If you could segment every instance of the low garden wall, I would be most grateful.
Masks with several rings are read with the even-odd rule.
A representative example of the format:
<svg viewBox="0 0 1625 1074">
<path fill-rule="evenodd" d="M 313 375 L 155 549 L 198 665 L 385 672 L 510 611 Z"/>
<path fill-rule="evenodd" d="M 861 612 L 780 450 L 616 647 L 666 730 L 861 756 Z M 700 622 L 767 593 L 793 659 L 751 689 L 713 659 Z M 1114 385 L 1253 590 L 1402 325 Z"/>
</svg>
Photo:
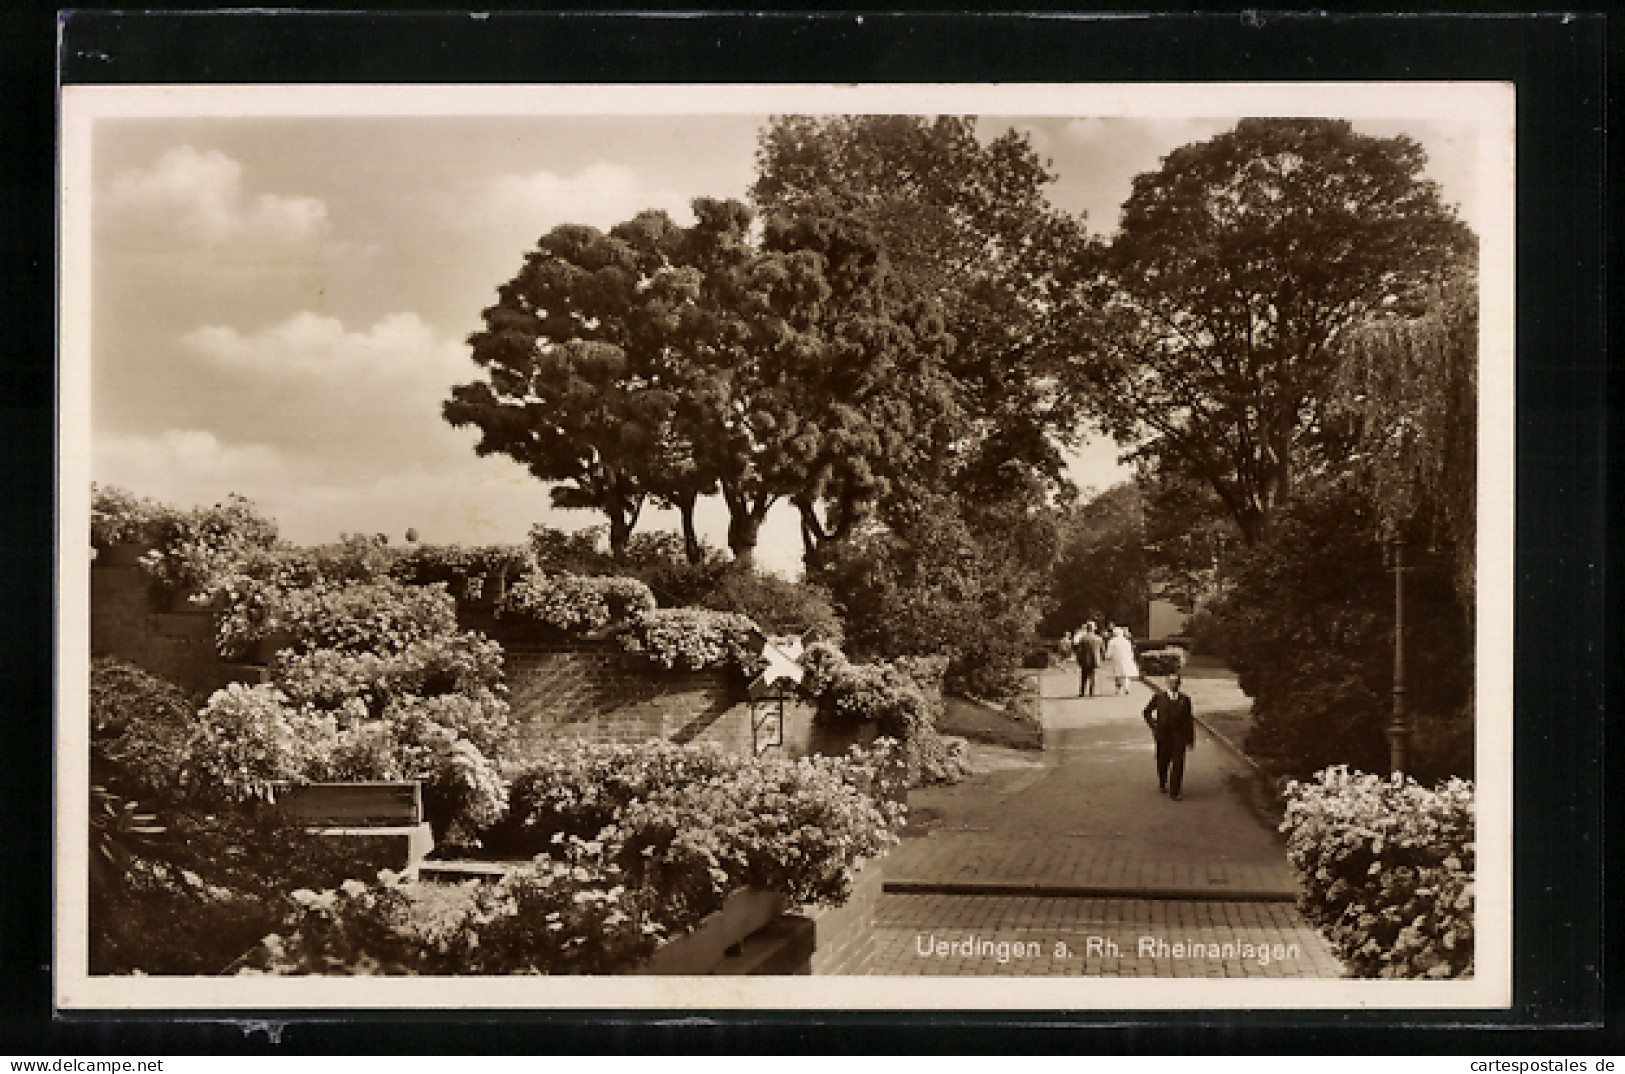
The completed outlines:
<svg viewBox="0 0 1625 1074">
<path fill-rule="evenodd" d="M 739 754 L 753 750 L 752 720 L 766 721 L 758 735 L 778 737 L 777 702 L 750 703 L 742 676 L 735 670 L 671 671 L 652 666 L 645 658 L 624 652 L 614 640 L 560 642 L 532 623 L 459 610 L 459 626 L 483 632 L 504 646 L 505 681 L 521 759 L 562 737 L 627 742 L 658 738 L 681 743 L 710 741 Z M 234 682 L 267 682 L 264 666 L 226 661 L 215 652 L 214 615 L 206 609 L 161 610 L 147 576 L 137 565 L 96 561 L 91 572 L 91 654 L 119 657 L 194 693 L 208 694 Z M 804 701 L 785 702 L 781 749 L 792 756 L 842 752 L 854 739 L 851 732 L 834 733 L 814 725 L 814 705 Z"/>
<path fill-rule="evenodd" d="M 93 656 L 116 656 L 195 694 L 208 694 L 234 682 L 257 683 L 267 680 L 263 666 L 227 662 L 216 652 L 214 616 L 212 612 L 183 605 L 175 610 L 163 610 L 154 599 L 149 578 L 137 565 L 120 563 L 106 564 L 99 559 L 91 569 L 91 652 Z"/>
</svg>

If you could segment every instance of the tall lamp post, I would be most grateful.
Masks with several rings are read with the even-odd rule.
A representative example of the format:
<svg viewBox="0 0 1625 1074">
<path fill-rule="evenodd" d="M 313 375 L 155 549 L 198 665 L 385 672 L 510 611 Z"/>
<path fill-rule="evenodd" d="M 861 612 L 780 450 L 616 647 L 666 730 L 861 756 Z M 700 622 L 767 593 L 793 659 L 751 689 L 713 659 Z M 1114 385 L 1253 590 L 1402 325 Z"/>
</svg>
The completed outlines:
<svg viewBox="0 0 1625 1074">
<path fill-rule="evenodd" d="M 1394 656 L 1392 698 L 1392 713 L 1386 732 L 1390 749 L 1391 771 L 1395 776 L 1404 775 L 1407 765 L 1407 756 L 1411 732 L 1406 705 L 1404 646 L 1404 575 L 1407 568 L 1404 561 L 1404 536 L 1397 534 L 1389 541 L 1391 553 L 1390 566 L 1394 572 L 1395 582 Z"/>
</svg>

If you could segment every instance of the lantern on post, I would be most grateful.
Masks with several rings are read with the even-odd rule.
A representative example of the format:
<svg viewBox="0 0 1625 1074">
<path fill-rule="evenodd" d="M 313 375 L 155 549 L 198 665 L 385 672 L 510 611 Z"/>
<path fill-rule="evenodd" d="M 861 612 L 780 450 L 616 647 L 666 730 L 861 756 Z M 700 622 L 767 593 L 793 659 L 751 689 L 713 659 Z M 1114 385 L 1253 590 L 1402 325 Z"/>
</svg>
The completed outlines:
<svg viewBox="0 0 1625 1074">
<path fill-rule="evenodd" d="M 1385 564 L 1394 572 L 1395 584 L 1394 654 L 1391 716 L 1386 731 L 1390 750 L 1391 774 L 1401 776 L 1406 772 L 1411 731 L 1407 712 L 1404 651 L 1404 574 L 1409 568 L 1405 562 L 1405 543 L 1403 535 L 1396 530 L 1385 544 Z"/>
</svg>

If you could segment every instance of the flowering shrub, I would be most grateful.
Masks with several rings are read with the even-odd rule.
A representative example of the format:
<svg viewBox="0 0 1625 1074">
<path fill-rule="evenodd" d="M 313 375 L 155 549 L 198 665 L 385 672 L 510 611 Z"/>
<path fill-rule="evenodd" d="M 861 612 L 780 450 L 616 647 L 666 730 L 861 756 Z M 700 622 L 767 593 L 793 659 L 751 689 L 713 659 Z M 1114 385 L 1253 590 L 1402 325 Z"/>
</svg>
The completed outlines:
<svg viewBox="0 0 1625 1074">
<path fill-rule="evenodd" d="M 299 912 L 282 932 L 266 936 L 240 972 L 245 975 L 283 975 L 316 973 L 395 974 L 607 973 L 633 965 L 651 953 L 666 930 L 654 919 L 651 892 L 627 887 L 618 868 L 578 843 L 570 861 L 537 860 L 494 882 L 471 882 L 456 886 L 412 882 L 386 869 L 373 886 L 351 880 L 327 891 L 299 890 L 292 893 Z"/>
<path fill-rule="evenodd" d="M 500 645 L 475 632 L 418 638 L 398 653 L 355 652 L 328 648 L 291 653 L 275 667 L 276 682 L 294 702 L 333 710 L 358 699 L 372 717 L 380 716 L 390 705 L 403 699 L 455 695 L 484 702 L 495 700 L 502 683 L 502 650 Z M 487 718 L 457 721 L 459 729 L 487 749 L 505 726 L 485 729 Z"/>
<path fill-rule="evenodd" d="M 1387 779 L 1338 766 L 1318 772 L 1313 783 L 1289 783 L 1287 811 L 1280 829 L 1288 835 L 1288 854 L 1304 887 L 1301 903 L 1307 917 L 1320 927 L 1351 973 L 1360 977 L 1457 978 L 1473 974 L 1473 876 L 1475 867 L 1473 785 L 1454 778 L 1430 790 L 1410 780 Z"/>
<path fill-rule="evenodd" d="M 753 675 L 759 666 L 759 650 L 755 637 L 760 633 L 755 622 L 741 615 L 698 608 L 672 608 L 647 611 L 635 617 L 617 638 L 627 651 L 646 655 L 659 666 L 669 669 L 694 670 L 731 666 Z"/>
<path fill-rule="evenodd" d="M 849 868 L 858 858 L 874 856 L 892 842 L 902 808 L 894 801 L 878 799 L 866 786 L 882 767 L 879 755 L 794 760 L 735 756 L 708 747 L 652 741 L 636 744 L 570 743 L 548 751 L 515 779 L 505 830 L 489 838 L 511 852 L 547 855 L 571 838 L 597 840 L 634 882 L 650 884 L 686 908 L 677 918 L 704 916 L 735 886 L 755 884 L 781 891 L 794 901 L 838 901 L 845 896 Z"/>
<path fill-rule="evenodd" d="M 116 486 L 101 486 L 92 483 L 92 493 L 90 537 L 93 548 L 105 549 L 117 544 L 146 543 L 154 540 L 159 521 L 174 513 L 173 509 L 151 499 L 141 497 Z"/>
<path fill-rule="evenodd" d="M 305 708 L 294 708 L 280 689 L 268 684 L 246 685 L 235 682 L 211 696 L 186 747 L 186 763 L 191 787 L 200 795 L 236 801 L 265 797 L 270 783 L 304 779 L 321 765 L 324 751 L 338 735 L 334 719 Z"/>
<path fill-rule="evenodd" d="M 613 622 L 625 620 L 652 611 L 657 603 L 646 585 L 634 579 L 614 577 L 590 577 L 566 573 L 549 576 L 533 572 L 525 576 L 508 591 L 496 610 L 499 615 L 519 615 L 543 624 L 563 634 L 578 636 L 599 630 Z"/>
<path fill-rule="evenodd" d="M 803 689 L 819 700 L 819 718 L 829 721 L 877 723 L 879 734 L 901 740 L 910 783 L 957 782 L 968 773 L 968 744 L 961 739 L 945 739 L 937 733 L 936 722 L 943 710 L 942 683 L 947 664 L 944 658 L 901 658 L 889 663 L 851 664 L 835 646 L 815 642 L 802 655 Z"/>
<path fill-rule="evenodd" d="M 607 973 L 628 969 L 648 956 L 662 939 L 686 932 L 740 885 L 752 884 L 780 891 L 793 901 L 840 902 L 849 894 L 851 865 L 893 843 L 903 807 L 874 799 L 868 790 L 895 773 L 895 753 L 885 742 L 845 759 L 763 760 L 726 754 L 714 749 L 655 742 L 633 745 L 564 743 L 535 763 L 516 783 L 510 827 L 521 834 L 534 860 L 497 881 L 474 881 L 457 886 L 409 882 L 391 872 L 380 873 L 377 885 L 350 881 L 328 890 L 295 890 L 296 914 L 285 927 L 264 939 L 241 972 L 253 974 L 345 973 L 383 974 Z"/>
<path fill-rule="evenodd" d="M 277 524 L 261 516 L 251 501 L 233 493 L 222 503 L 185 512 L 161 508 L 144 535 L 155 547 L 141 558 L 141 566 L 161 587 L 171 592 L 206 588 L 215 576 L 252 551 L 273 548 L 277 542 Z"/>
<path fill-rule="evenodd" d="M 444 584 L 456 599 L 470 602 L 503 595 L 510 586 L 536 566 L 526 546 L 501 544 L 484 546 L 442 545 L 415 545 L 395 553 L 389 568 L 390 576 L 410 585 Z"/>
<path fill-rule="evenodd" d="M 297 647 L 304 650 L 323 648 L 388 655 L 403 652 L 415 642 L 432 637 L 456 634 L 455 606 L 443 586 L 414 587 L 387 578 L 375 582 L 338 585 L 319 583 L 287 593 L 278 616 L 279 625 L 293 634 Z"/>
</svg>

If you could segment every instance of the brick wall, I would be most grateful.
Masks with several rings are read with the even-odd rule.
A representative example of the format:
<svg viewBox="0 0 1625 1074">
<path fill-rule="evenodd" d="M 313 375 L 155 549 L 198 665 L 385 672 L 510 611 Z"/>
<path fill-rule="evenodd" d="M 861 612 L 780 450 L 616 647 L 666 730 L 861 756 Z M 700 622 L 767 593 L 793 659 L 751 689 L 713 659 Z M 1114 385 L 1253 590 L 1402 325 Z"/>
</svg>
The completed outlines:
<svg viewBox="0 0 1625 1074">
<path fill-rule="evenodd" d="M 459 626 L 483 632 L 503 645 L 509 698 L 521 757 L 562 736 L 624 742 L 658 738 L 679 742 L 714 742 L 731 751 L 746 753 L 753 749 L 752 718 L 766 722 L 759 733 L 765 738 L 777 733 L 777 703 L 763 703 L 753 708 L 746 695 L 744 678 L 732 668 L 694 672 L 666 671 L 622 650 L 614 640 L 562 642 L 544 637 L 535 626 L 459 609 Z M 94 566 L 91 573 L 91 646 L 93 654 L 117 656 L 196 693 L 207 694 L 231 682 L 266 682 L 263 665 L 228 663 L 215 653 L 213 613 L 203 610 L 164 611 L 156 602 L 145 574 L 137 566 Z M 843 753 L 853 736 L 814 726 L 814 707 L 805 701 L 789 701 L 784 708 L 782 754 Z"/>
<path fill-rule="evenodd" d="M 115 656 L 197 694 L 208 694 L 232 682 L 263 682 L 266 670 L 261 666 L 231 663 L 220 658 L 214 647 L 214 614 L 204 610 L 163 611 L 155 600 L 146 575 L 138 567 L 93 565 L 91 572 L 91 651 L 94 656 Z"/>
<path fill-rule="evenodd" d="M 816 975 L 862 975 L 869 969 L 873 958 L 875 911 L 883 892 L 884 857 L 865 862 L 854 879 L 852 895 L 847 902 L 837 907 L 803 907 L 797 915 L 812 920 L 815 932 L 815 945 L 806 972 Z"/>
<path fill-rule="evenodd" d="M 780 735 L 777 702 L 762 702 L 753 706 L 746 695 L 744 677 L 730 668 L 686 673 L 651 667 L 645 659 L 626 653 L 613 641 L 564 644 L 528 643 L 507 638 L 503 642 L 511 715 L 516 725 L 520 753 L 528 753 L 561 736 L 630 743 L 656 737 L 680 743 L 709 742 L 743 754 L 754 749 L 752 723 L 758 722 L 756 737 L 763 742 Z M 781 752 L 794 756 L 843 751 L 852 739 L 813 725 L 814 705 L 794 699 L 784 704 Z"/>
</svg>

